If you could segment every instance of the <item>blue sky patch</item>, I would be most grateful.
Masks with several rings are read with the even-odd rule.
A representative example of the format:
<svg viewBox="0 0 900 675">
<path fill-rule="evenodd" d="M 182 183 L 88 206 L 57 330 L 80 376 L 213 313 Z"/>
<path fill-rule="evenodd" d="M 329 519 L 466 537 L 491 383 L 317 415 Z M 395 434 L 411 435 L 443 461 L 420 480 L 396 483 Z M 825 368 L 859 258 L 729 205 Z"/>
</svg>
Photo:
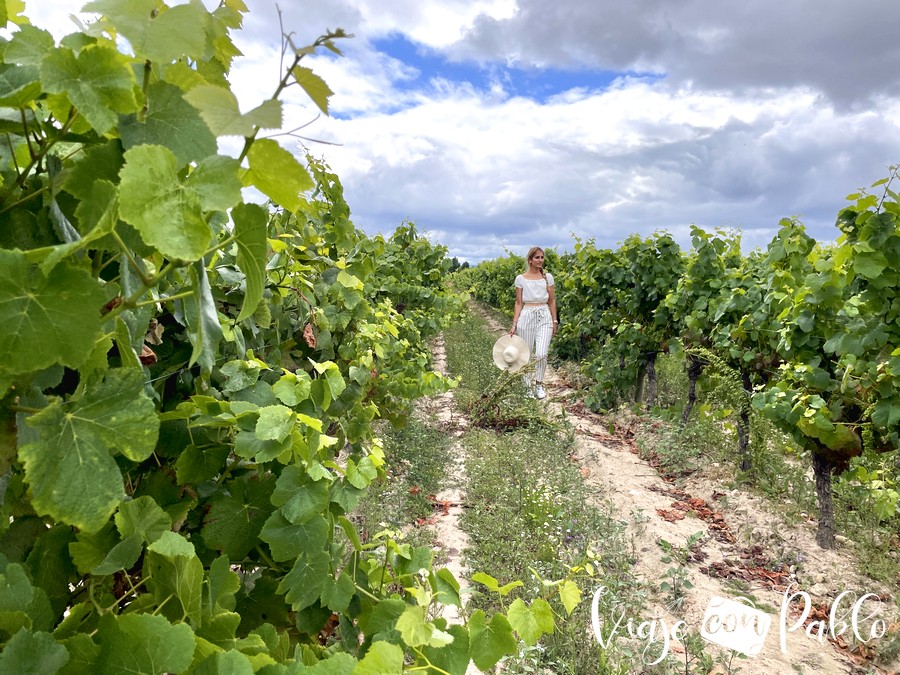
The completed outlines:
<svg viewBox="0 0 900 675">
<path fill-rule="evenodd" d="M 439 78 L 454 82 L 466 82 L 479 89 L 486 90 L 499 83 L 510 96 L 526 97 L 541 102 L 576 88 L 598 91 L 604 90 L 619 77 L 639 74 L 587 69 L 525 68 L 510 67 L 500 62 L 481 64 L 469 61 L 463 62 L 450 61 L 437 51 L 412 42 L 403 35 L 396 34 L 390 37 L 375 41 L 373 45 L 377 50 L 417 70 L 419 74 L 417 78 L 393 83 L 400 91 L 410 91 L 426 88 L 433 79 Z M 646 74 L 639 75 L 646 78 Z"/>
</svg>

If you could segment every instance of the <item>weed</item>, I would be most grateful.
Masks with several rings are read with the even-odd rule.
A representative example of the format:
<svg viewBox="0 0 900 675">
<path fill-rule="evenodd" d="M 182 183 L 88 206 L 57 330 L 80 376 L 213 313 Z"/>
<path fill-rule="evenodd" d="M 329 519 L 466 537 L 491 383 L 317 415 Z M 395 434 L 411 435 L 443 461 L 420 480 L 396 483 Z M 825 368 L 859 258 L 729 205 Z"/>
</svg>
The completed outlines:
<svg viewBox="0 0 900 675">
<path fill-rule="evenodd" d="M 677 614 L 681 609 L 686 597 L 686 592 L 694 587 L 689 579 L 688 562 L 693 550 L 703 539 L 704 533 L 700 531 L 691 535 L 683 546 L 676 546 L 663 539 L 658 539 L 657 544 L 665 551 L 660 561 L 670 566 L 661 577 L 660 589 L 667 597 L 666 605 L 672 613 Z"/>
</svg>

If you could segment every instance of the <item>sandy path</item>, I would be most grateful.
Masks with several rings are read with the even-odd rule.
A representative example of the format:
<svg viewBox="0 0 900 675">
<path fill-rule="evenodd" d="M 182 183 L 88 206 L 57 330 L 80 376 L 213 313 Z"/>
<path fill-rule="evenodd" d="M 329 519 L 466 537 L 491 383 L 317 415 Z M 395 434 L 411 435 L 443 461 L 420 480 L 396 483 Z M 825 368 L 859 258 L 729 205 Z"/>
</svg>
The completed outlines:
<svg viewBox="0 0 900 675">
<path fill-rule="evenodd" d="M 460 528 L 460 520 L 464 509 L 466 476 L 465 463 L 465 450 L 460 440 L 469 425 L 467 420 L 456 408 L 452 391 L 423 400 L 418 407 L 428 425 L 445 431 L 454 439 L 450 447 L 451 459 L 445 475 L 446 484 L 435 496 L 435 501 L 440 504 L 446 504 L 447 508 L 432 524 L 435 544 L 441 548 L 444 561 L 442 566 L 447 568 L 460 583 L 460 591 L 464 604 L 469 590 L 468 571 L 463 563 L 463 553 L 469 542 L 468 535 Z M 432 343 L 432 357 L 434 368 L 443 374 L 447 374 L 447 366 L 443 335 L 439 335 Z M 459 609 L 451 605 L 445 605 L 441 615 L 451 623 L 459 623 L 461 619 Z M 470 662 L 466 675 L 477 675 L 480 671 Z"/>
</svg>

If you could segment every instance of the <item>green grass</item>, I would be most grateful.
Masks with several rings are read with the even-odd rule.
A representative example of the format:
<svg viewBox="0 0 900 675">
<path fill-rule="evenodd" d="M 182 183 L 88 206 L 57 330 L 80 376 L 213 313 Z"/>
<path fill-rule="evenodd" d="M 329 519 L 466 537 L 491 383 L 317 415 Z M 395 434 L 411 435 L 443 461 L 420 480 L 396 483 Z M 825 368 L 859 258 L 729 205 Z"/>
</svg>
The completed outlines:
<svg viewBox="0 0 900 675">
<path fill-rule="evenodd" d="M 426 425 L 423 420 L 414 415 L 405 428 L 396 429 L 386 424 L 381 430 L 385 454 L 385 477 L 378 480 L 367 490 L 354 515 L 366 540 L 372 535 L 386 529 L 407 531 L 406 540 L 413 545 L 431 545 L 432 533 L 427 527 L 416 526 L 417 522 L 428 519 L 434 512 L 434 505 L 428 497 L 442 490 L 447 465 L 450 460 L 449 448 L 450 440 L 447 435 Z"/>
<path fill-rule="evenodd" d="M 462 378 L 454 397 L 470 415 L 483 413 L 485 399 L 490 403 L 482 428 L 474 428 L 461 439 L 466 449 L 467 505 L 462 524 L 471 541 L 464 560 L 471 573 L 485 572 L 503 584 L 521 580 L 524 585 L 505 598 L 485 592 L 473 595 L 468 609 L 500 610 L 518 596 L 528 601 L 541 595 L 549 597 L 556 613 L 557 631 L 541 640 L 539 647 L 526 649 L 504 664 L 504 672 L 596 673 L 628 672 L 626 656 L 614 645 L 605 654 L 590 632 L 590 598 L 597 586 L 606 585 L 610 597 L 635 609 L 643 605 L 645 589 L 636 581 L 632 571 L 634 556 L 625 533 L 625 523 L 614 519 L 604 507 L 588 504 L 588 493 L 576 464 L 570 460 L 573 450 L 573 431 L 563 422 L 548 420 L 543 404 L 525 397 L 519 377 L 510 379 L 495 368 L 489 355 L 495 338 L 479 318 L 470 316 L 444 332 L 449 370 Z M 569 617 L 551 588 L 541 582 L 576 577 L 585 599 Z"/>
</svg>

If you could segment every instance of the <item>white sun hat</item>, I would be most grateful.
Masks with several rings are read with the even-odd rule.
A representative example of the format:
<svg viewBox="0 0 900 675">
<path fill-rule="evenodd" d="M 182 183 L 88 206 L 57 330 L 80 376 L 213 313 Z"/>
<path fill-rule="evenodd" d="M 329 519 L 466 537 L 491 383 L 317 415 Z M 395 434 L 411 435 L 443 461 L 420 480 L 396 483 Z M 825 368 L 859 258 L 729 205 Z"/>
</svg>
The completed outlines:
<svg viewBox="0 0 900 675">
<path fill-rule="evenodd" d="M 502 370 L 507 370 L 510 372 L 516 372 L 526 365 L 530 359 L 530 352 L 528 346 L 522 338 L 516 335 L 502 335 L 495 343 L 493 347 L 493 359 L 496 366 Z"/>
</svg>

